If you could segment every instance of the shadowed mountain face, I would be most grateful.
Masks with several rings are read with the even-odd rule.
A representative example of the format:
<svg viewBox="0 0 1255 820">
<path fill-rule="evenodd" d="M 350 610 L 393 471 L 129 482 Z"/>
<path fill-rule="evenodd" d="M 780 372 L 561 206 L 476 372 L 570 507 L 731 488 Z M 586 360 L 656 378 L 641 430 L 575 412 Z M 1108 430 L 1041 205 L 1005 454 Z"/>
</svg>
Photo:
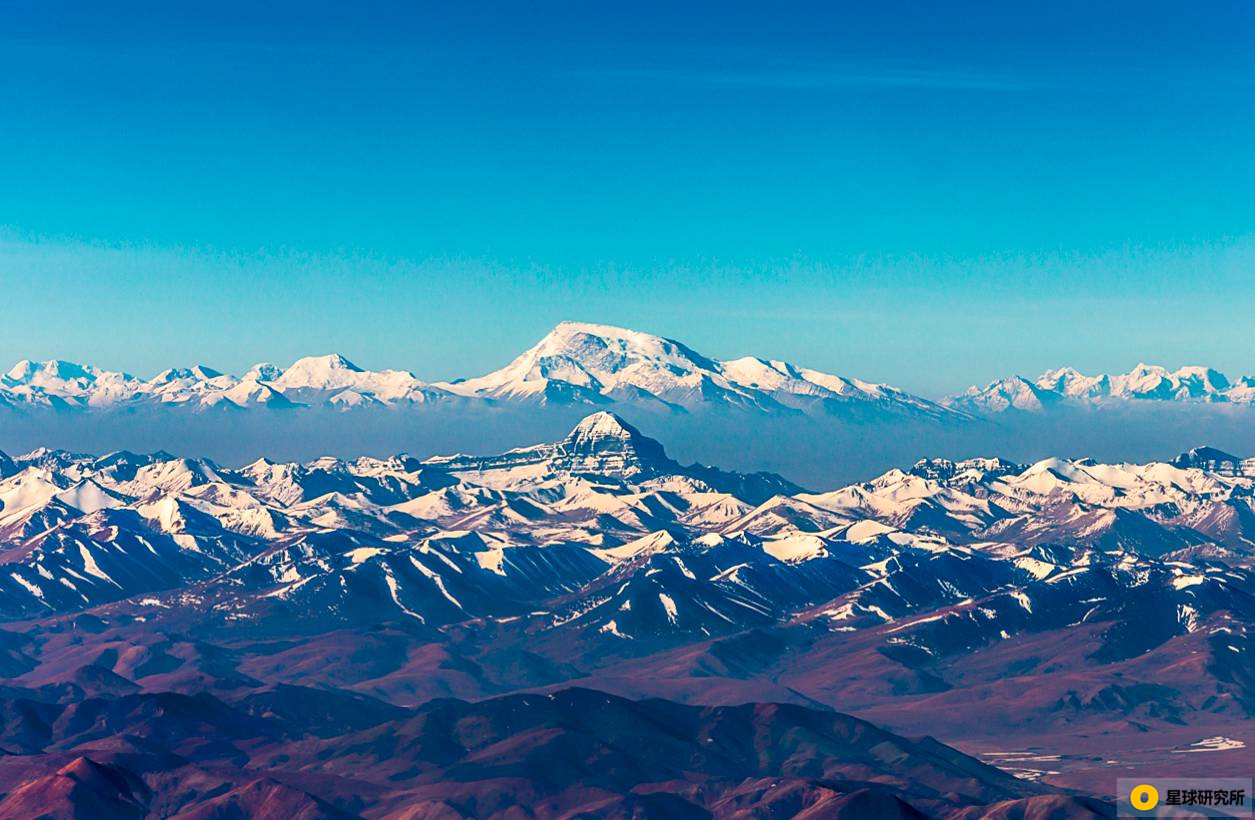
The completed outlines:
<svg viewBox="0 0 1255 820">
<path fill-rule="evenodd" d="M 696 464 L 685 467 L 669 458 L 659 442 L 645 436 L 618 416 L 604 411 L 585 416 L 565 438 L 558 442 L 513 450 L 501 455 L 483 457 L 469 456 L 437 457 L 424 462 L 427 466 L 452 472 L 481 476 L 495 473 L 508 475 L 533 468 L 549 475 L 560 473 L 597 479 L 611 477 L 639 482 L 670 476 L 691 478 L 717 491 L 729 493 L 752 503 L 760 503 L 776 495 L 799 492 L 801 488 L 778 476 L 764 473 L 746 474 L 724 472 L 716 468 Z"/>
<path fill-rule="evenodd" d="M 619 416 L 599 410 L 557 440 L 490 456 L 358 458 L 285 463 L 259 459 L 239 468 L 164 453 L 93 456 L 44 449 L 0 461 L 0 658 L 4 801 L 42 793 L 165 817 L 179 812 L 387 816 L 417 800 L 431 814 L 493 815 L 523 804 L 544 815 L 587 810 L 607 816 L 746 811 L 898 814 L 1028 810 L 1089 811 L 1062 788 L 1105 794 L 1112 778 L 1132 765 L 1168 765 L 1177 773 L 1241 773 L 1255 717 L 1250 627 L 1255 618 L 1255 479 L 1246 460 L 1203 447 L 1166 462 L 1134 464 L 1051 458 L 1026 465 L 999 458 L 930 459 L 828 492 L 804 492 L 777 476 L 684 465 Z M 930 773 L 957 753 L 884 735 L 869 759 L 848 757 L 876 732 L 933 736 L 1016 777 L 958 766 L 972 782 L 961 788 Z M 634 725 L 673 729 L 629 744 Z M 857 715 L 884 729 L 830 717 L 831 709 Z M 889 766 L 924 755 L 926 768 Z M 732 730 L 747 723 L 762 731 L 747 738 Z"/>
<path fill-rule="evenodd" d="M 1046 787 L 1019 780 L 930 739 L 909 740 L 837 712 L 784 704 L 696 707 L 659 700 L 632 701 L 590 690 L 566 689 L 546 695 L 516 695 L 473 703 L 445 698 L 411 711 L 391 709 L 380 703 L 288 687 L 280 691 L 251 693 L 228 702 L 206 697 L 135 695 L 43 708 L 52 721 L 38 748 L 19 758 L 0 758 L 0 813 L 7 817 L 463 817 L 509 817 L 524 813 L 558 817 L 867 816 L 985 816 L 991 806 L 1022 811 L 1049 804 L 1059 818 L 1109 817 L 1110 808 L 1095 800 L 1051 794 Z"/>
</svg>

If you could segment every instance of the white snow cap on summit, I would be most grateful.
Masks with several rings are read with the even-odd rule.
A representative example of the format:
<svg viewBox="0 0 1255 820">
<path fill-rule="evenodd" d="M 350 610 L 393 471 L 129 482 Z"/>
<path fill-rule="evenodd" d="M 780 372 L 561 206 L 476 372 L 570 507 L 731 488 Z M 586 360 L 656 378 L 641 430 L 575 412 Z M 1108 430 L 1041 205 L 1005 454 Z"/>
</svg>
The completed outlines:
<svg viewBox="0 0 1255 820">
<path fill-rule="evenodd" d="M 338 353 L 301 358 L 286 367 L 260 362 L 239 378 L 202 365 L 167 369 L 150 380 L 63 360 L 20 361 L 0 377 L 0 408 L 24 406 L 81 410 L 118 406 L 183 408 L 324 406 L 348 411 L 353 408 L 448 403 L 468 407 L 473 401 L 606 406 L 637 405 L 670 411 L 711 407 L 749 409 L 769 415 L 831 414 L 866 420 L 906 417 L 942 421 L 967 421 L 973 416 L 1012 411 L 1041 412 L 1057 406 L 1137 400 L 1255 405 L 1255 378 L 1230 379 L 1212 367 L 1188 366 L 1174 370 L 1141 363 L 1125 374 L 1088 376 L 1071 367 L 1048 370 L 1034 380 L 1015 375 L 934 403 L 891 386 L 814 370 L 779 359 L 748 356 L 723 360 L 704 355 L 676 339 L 610 325 L 564 321 L 498 371 L 466 380 L 428 384 L 407 370 L 365 370 Z"/>
<path fill-rule="evenodd" d="M 356 383 L 356 374 L 363 373 L 361 369 L 340 354 L 326 354 L 328 355 L 306 357 L 296 360 L 274 381 L 281 387 L 330 389 L 349 386 Z"/>
<path fill-rule="evenodd" d="M 99 371 L 92 367 L 62 360 L 51 360 L 40 362 L 22 360 L 15 364 L 4 377 L 10 383 L 43 386 L 59 386 L 71 382 L 88 383 L 96 380 Z M 124 374 L 118 373 L 118 377 L 131 378 Z"/>
<path fill-rule="evenodd" d="M 1096 404 L 1114 401 L 1147 400 L 1187 402 L 1255 403 L 1254 382 L 1248 378 L 1231 381 L 1221 372 L 1206 366 L 1186 366 L 1171 372 L 1163 366 L 1140 363 L 1125 374 L 1087 376 L 1070 367 L 1048 370 L 1031 383 L 1020 377 L 999 380 L 983 388 L 971 387 L 964 393 L 945 399 L 945 404 L 979 412 L 1001 412 L 1009 409 L 1038 410 L 1062 402 Z M 1031 392 L 1034 398 L 1020 400 L 1008 399 L 1013 390 L 1025 395 Z"/>
<path fill-rule="evenodd" d="M 895 388 L 827 374 L 781 361 L 748 357 L 727 361 L 710 358 L 673 339 L 614 326 L 567 321 L 557 325 L 542 340 L 501 369 L 474 379 L 437 386 L 465 395 L 501 399 L 596 402 L 626 398 L 686 406 L 713 403 L 772 409 L 800 408 L 826 401 L 845 406 L 855 403 L 878 404 L 884 409 L 936 416 L 954 415 L 951 411 Z"/>
<path fill-rule="evenodd" d="M 631 435 L 632 431 L 621 418 L 612 413 L 604 411 L 599 411 L 583 418 L 572 430 L 567 438 L 594 437 L 626 437 Z"/>
<path fill-rule="evenodd" d="M 475 378 L 431 385 L 405 370 L 366 371 L 338 353 L 301 358 L 287 367 L 260 362 L 238 378 L 201 365 L 168 369 L 148 380 L 66 361 L 20 362 L 0 378 L 0 407 L 26 405 L 67 409 L 126 405 L 178 408 L 323 406 L 344 410 L 370 406 L 484 400 L 491 402 L 568 403 L 596 405 L 641 404 L 670 411 L 707 406 L 729 406 L 772 414 L 827 412 L 954 419 L 966 416 L 890 386 L 834 375 L 773 359 L 746 357 L 724 361 L 705 356 L 675 339 L 609 325 L 566 321 L 558 324 L 543 338 L 500 370 Z"/>
<path fill-rule="evenodd" d="M 611 326 L 563 321 L 537 343 L 502 369 L 481 377 L 464 381 L 451 387 L 459 392 L 503 396 L 523 396 L 542 393 L 550 382 L 561 382 L 601 393 L 621 383 L 667 388 L 672 383 L 706 367 L 711 363 L 678 342 L 648 334 Z"/>
</svg>

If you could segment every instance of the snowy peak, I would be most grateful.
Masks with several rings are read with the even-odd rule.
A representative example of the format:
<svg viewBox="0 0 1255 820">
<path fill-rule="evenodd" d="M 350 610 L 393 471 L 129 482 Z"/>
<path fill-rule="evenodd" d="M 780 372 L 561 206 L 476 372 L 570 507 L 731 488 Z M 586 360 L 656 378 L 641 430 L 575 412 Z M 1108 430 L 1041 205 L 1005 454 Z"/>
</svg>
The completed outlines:
<svg viewBox="0 0 1255 820">
<path fill-rule="evenodd" d="M 1162 366 L 1140 363 L 1125 374 L 1087 376 L 1070 367 L 1048 370 L 1033 381 L 1017 376 L 996 381 L 983 388 L 975 387 L 945 400 L 943 404 L 976 413 L 998 413 L 1015 410 L 1037 412 L 1056 406 L 1096 405 L 1130 401 L 1150 401 L 1255 404 L 1255 379 L 1248 377 L 1233 381 L 1216 369 L 1202 366 L 1187 366 L 1171 371 Z"/>
<path fill-rule="evenodd" d="M 799 492 L 800 488 L 780 476 L 769 473 L 742 474 L 696 464 L 684 466 L 668 457 L 662 444 L 648 437 L 614 413 L 598 412 L 585 417 L 563 440 L 513 450 L 496 456 L 455 455 L 432 458 L 423 462 L 421 466 L 460 476 L 465 480 L 499 489 L 516 489 L 551 484 L 563 485 L 576 477 L 602 482 L 670 482 L 686 491 L 728 493 L 757 504 L 775 495 Z"/>
<path fill-rule="evenodd" d="M 543 401 L 590 401 L 620 387 L 634 386 L 654 395 L 672 390 L 677 384 L 713 369 L 713 363 L 678 342 L 653 335 L 610 326 L 563 321 L 537 343 L 502 369 L 478 378 L 461 382 L 453 388 L 468 394 L 500 398 L 536 398 Z"/>
<path fill-rule="evenodd" d="M 176 382 L 205 382 L 221 378 L 225 375 L 211 368 L 201 365 L 197 365 L 189 368 L 170 368 L 163 371 L 149 381 L 150 385 L 161 385 Z"/>
<path fill-rule="evenodd" d="M 1127 399 L 1189 400 L 1227 400 L 1226 393 L 1233 386 L 1226 376 L 1213 368 L 1198 366 L 1185 366 L 1173 372 L 1162 366 L 1140 363 L 1125 374 L 1086 376 L 1071 368 L 1048 371 L 1036 380 L 1037 387 L 1056 392 L 1067 398 L 1084 399 L 1122 398 Z"/>
<path fill-rule="evenodd" d="M 645 436 L 617 415 L 607 412 L 596 412 L 584 418 L 561 441 L 516 449 L 498 456 L 480 457 L 460 455 L 430 459 L 424 464 L 452 472 L 501 472 L 500 482 L 510 483 L 514 477 L 507 474 L 513 470 L 522 481 L 547 480 L 564 475 L 586 475 L 620 478 L 646 478 L 680 470 L 680 466 L 668 458 L 661 443 Z"/>
<path fill-rule="evenodd" d="M 579 422 L 565 438 L 562 443 L 564 448 L 571 452 L 593 452 L 609 449 L 619 449 L 646 443 L 650 445 L 659 446 L 657 442 L 644 436 L 635 428 L 613 413 L 603 411 L 589 415 Z"/>
<path fill-rule="evenodd" d="M 349 412 L 364 408 L 431 405 L 466 407 L 577 405 L 647 409 L 677 413 L 710 409 L 728 409 L 772 416 L 832 417 L 861 423 L 904 420 L 962 424 L 977 416 L 1014 412 L 1039 413 L 1056 408 L 1140 401 L 1255 405 L 1255 376 L 1232 379 L 1212 367 L 1188 366 L 1173 370 L 1143 362 L 1124 374 L 1088 376 L 1069 366 L 1047 371 L 1034 379 L 1014 375 L 934 403 L 889 385 L 819 371 L 778 359 L 749 356 L 723 360 L 707 356 L 674 339 L 615 326 L 564 321 L 503 368 L 476 378 L 431 384 L 404 370 L 367 370 L 338 354 L 302 357 L 287 367 L 258 363 L 240 377 L 203 365 L 169 368 L 149 379 L 63 360 L 20 361 L 0 377 L 0 412 L 42 409 L 81 411 L 116 408 L 187 408 L 191 410 L 319 407 Z"/>
<path fill-rule="evenodd" d="M 287 408 L 312 403 L 343 409 L 364 405 L 426 402 L 433 399 L 454 397 L 421 383 L 413 374 L 403 371 L 366 371 L 339 354 L 300 358 L 287 368 L 265 363 L 257 364 L 241 377 L 229 375 L 204 365 L 170 368 L 145 381 L 126 374 L 59 360 L 42 362 L 20 361 L 0 378 L 0 406 L 23 406 L 74 409 L 149 406 L 168 408 L 185 407 L 194 409 L 266 407 Z"/>
<path fill-rule="evenodd" d="M 405 370 L 367 371 L 337 353 L 301 358 L 286 367 L 260 362 L 238 378 L 203 365 L 167 369 L 148 380 L 65 361 L 20 362 L 0 379 L 0 408 L 70 409 L 140 407 L 207 409 L 323 407 L 344 411 L 381 406 L 416 406 L 430 403 L 500 405 L 603 405 L 640 406 L 668 412 L 729 408 L 770 415 L 828 415 L 861 422 L 901 418 L 942 421 L 967 421 L 967 414 L 912 395 L 897 388 L 802 367 L 781 360 L 749 356 L 723 361 L 702 354 L 675 339 L 608 325 L 564 321 L 503 368 L 476 378 L 429 385 Z"/>
<path fill-rule="evenodd" d="M 97 372 L 94 368 L 62 360 L 50 360 L 42 362 L 36 362 L 29 360 L 23 360 L 14 365 L 6 375 L 6 380 L 13 384 L 36 385 L 45 385 L 72 382 L 93 382 L 96 378 Z M 124 377 L 124 374 L 116 374 Z"/>
<path fill-rule="evenodd" d="M 677 364 L 682 367 L 713 368 L 714 363 L 677 341 L 652 334 L 607 325 L 565 321 L 560 323 L 539 343 L 525 354 L 538 357 L 564 357 L 587 364 L 593 369 L 605 372 L 614 372 L 636 364 L 652 362 Z"/>
<path fill-rule="evenodd" d="M 1070 366 L 1058 369 L 1046 371 L 1035 382 L 1037 388 L 1070 397 L 1093 397 L 1110 393 L 1110 377 L 1103 375 L 1092 377 L 1086 376 Z"/>
<path fill-rule="evenodd" d="M 618 401 L 643 402 L 665 407 L 730 406 L 780 413 L 805 412 L 855 412 L 957 419 L 960 414 L 892 387 L 837 376 L 779 361 L 750 357 L 721 361 L 704 355 L 673 339 L 612 326 L 564 321 L 504 368 L 481 377 L 439 386 L 464 395 L 500 400 L 526 400 L 542 403 L 578 403 L 597 404 Z"/>
<path fill-rule="evenodd" d="M 357 382 L 357 375 L 365 372 L 340 354 L 329 354 L 321 356 L 305 357 L 297 360 L 276 379 L 275 383 L 284 387 L 326 389 L 348 386 Z"/>
<path fill-rule="evenodd" d="M 572 456 L 605 459 L 622 459 L 625 464 L 631 464 L 641 471 L 659 471 L 675 466 L 667 456 L 661 443 L 644 435 L 615 414 L 607 412 L 598 412 L 584 418 L 558 446 L 563 452 Z"/>
<path fill-rule="evenodd" d="M 1034 412 L 1042 410 L 1059 399 L 1058 395 L 1052 391 L 1035 384 L 1020 376 L 1014 376 L 993 382 L 983 388 L 971 387 L 965 393 L 946 399 L 943 403 L 950 407 L 977 414 L 992 412 L 1019 411 Z"/>
</svg>

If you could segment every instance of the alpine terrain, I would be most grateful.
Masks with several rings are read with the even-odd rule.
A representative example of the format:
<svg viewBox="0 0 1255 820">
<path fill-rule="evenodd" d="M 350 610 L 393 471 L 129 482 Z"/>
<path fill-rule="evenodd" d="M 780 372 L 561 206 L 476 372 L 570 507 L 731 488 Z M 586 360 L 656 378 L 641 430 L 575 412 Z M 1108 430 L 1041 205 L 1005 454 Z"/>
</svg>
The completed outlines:
<svg viewBox="0 0 1255 820">
<path fill-rule="evenodd" d="M 683 464 L 618 415 L 602 410 L 585 417 L 562 439 L 490 456 L 355 458 L 229 466 L 163 452 L 92 455 L 42 449 L 0 459 L 0 667 L 5 678 L 1 813 L 11 817 L 45 803 L 64 813 L 199 817 L 288 813 L 311 817 L 506 816 L 520 809 L 581 816 L 686 815 L 941 816 L 1103 816 L 1111 780 L 1132 765 L 1170 759 L 1176 772 L 1240 774 L 1255 738 L 1255 674 L 1250 633 L 1255 614 L 1255 461 L 1205 447 L 1144 465 L 1052 458 L 1025 465 L 998 458 L 930 459 L 831 491 L 806 490 L 776 475 Z"/>
</svg>

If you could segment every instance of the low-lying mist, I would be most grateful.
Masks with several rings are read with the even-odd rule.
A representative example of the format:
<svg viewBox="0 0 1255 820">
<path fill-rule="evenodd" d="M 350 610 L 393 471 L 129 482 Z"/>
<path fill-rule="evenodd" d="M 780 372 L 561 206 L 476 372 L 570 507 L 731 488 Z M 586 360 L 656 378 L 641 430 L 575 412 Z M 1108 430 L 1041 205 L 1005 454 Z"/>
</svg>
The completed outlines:
<svg viewBox="0 0 1255 820">
<path fill-rule="evenodd" d="M 1255 409 L 1229 405 L 1144 404 L 1113 408 L 1075 408 L 1043 414 L 1006 414 L 994 419 L 953 424 L 903 419 L 859 421 L 828 416 L 767 416 L 757 412 L 721 410 L 671 412 L 618 404 L 609 408 L 664 445 L 673 458 L 743 471 L 770 470 L 814 490 L 866 479 L 925 457 L 999 456 L 1023 463 L 1050 456 L 1091 457 L 1101 461 L 1163 461 L 1188 448 L 1207 444 L 1241 456 L 1255 452 Z M 311 408 L 260 411 L 238 410 L 194 413 L 176 410 L 10 412 L 0 418 L 0 449 L 15 454 L 42 447 L 97 453 L 125 449 L 140 452 L 166 450 L 177 455 L 205 457 L 232 467 L 263 457 L 275 460 L 306 460 L 321 456 L 391 455 L 402 452 L 420 457 L 458 452 L 485 454 L 563 437 L 579 419 L 596 408 L 585 406 L 518 408 L 370 408 L 345 411 Z"/>
</svg>

